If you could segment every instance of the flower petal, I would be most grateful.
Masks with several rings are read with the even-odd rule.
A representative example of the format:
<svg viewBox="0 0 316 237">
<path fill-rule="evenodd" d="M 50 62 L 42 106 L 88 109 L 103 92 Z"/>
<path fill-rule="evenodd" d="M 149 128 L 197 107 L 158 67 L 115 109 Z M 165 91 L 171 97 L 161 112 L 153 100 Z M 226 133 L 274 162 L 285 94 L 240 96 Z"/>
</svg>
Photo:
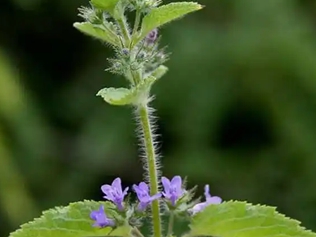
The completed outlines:
<svg viewBox="0 0 316 237">
<path fill-rule="evenodd" d="M 192 209 L 190 209 L 190 211 L 192 214 L 193 215 L 194 215 L 199 212 L 203 210 L 208 204 L 206 202 L 203 202 L 199 203 L 195 205 L 194 205 Z"/>
<path fill-rule="evenodd" d="M 123 192 L 123 198 L 126 194 L 127 195 L 129 188 L 130 187 L 126 187 Z"/>
<path fill-rule="evenodd" d="M 150 203 L 151 202 L 140 202 L 138 205 L 138 210 L 142 212 L 143 211 L 145 210 Z"/>
<path fill-rule="evenodd" d="M 107 184 L 103 185 L 102 184 L 101 189 L 102 191 L 105 195 L 110 196 L 112 197 L 113 195 L 112 194 L 112 190 L 113 190 L 111 186 Z"/>
<path fill-rule="evenodd" d="M 163 195 L 160 193 L 158 193 L 150 197 L 151 202 L 152 201 L 157 199 L 161 197 Z"/>
<path fill-rule="evenodd" d="M 205 185 L 204 189 L 205 191 L 204 190 L 204 194 L 206 198 L 206 199 L 211 198 L 210 191 L 209 192 L 210 188 L 209 190 L 209 185 Z"/>
<path fill-rule="evenodd" d="M 99 212 L 103 213 L 104 211 L 104 205 L 100 205 Z"/>
<path fill-rule="evenodd" d="M 133 189 L 136 193 L 139 192 L 140 189 L 138 185 L 134 184 L 133 185 L 132 187 Z"/>
<path fill-rule="evenodd" d="M 171 185 L 178 187 L 180 187 L 181 189 L 182 185 L 182 178 L 179 176 L 175 176 L 171 181 Z"/>
<path fill-rule="evenodd" d="M 208 204 L 219 204 L 223 201 L 222 200 L 221 198 L 217 196 L 212 196 L 214 197 L 207 198 L 206 201 Z"/>
<path fill-rule="evenodd" d="M 92 219 L 96 222 L 92 225 L 95 227 L 100 227 L 102 228 L 108 226 L 115 225 L 114 221 L 108 218 L 105 213 L 104 211 L 104 207 L 102 204 L 99 209 L 100 210 L 92 211 L 90 214 L 91 219 Z"/>
<path fill-rule="evenodd" d="M 103 196 L 103 198 L 109 201 L 110 201 L 114 202 L 114 198 L 112 197 L 107 196 Z"/>
<path fill-rule="evenodd" d="M 96 220 L 98 213 L 98 211 L 92 211 L 90 214 L 90 218 L 94 220 Z"/>
<path fill-rule="evenodd" d="M 149 190 L 148 186 L 145 182 L 141 182 L 139 185 L 139 188 L 143 190 L 145 192 L 149 192 Z"/>
<path fill-rule="evenodd" d="M 118 190 L 122 190 L 121 181 L 121 180 L 119 177 L 115 179 L 114 180 L 112 183 L 112 188 L 114 188 Z"/>
<path fill-rule="evenodd" d="M 171 184 L 169 179 L 165 177 L 163 177 L 162 176 L 161 181 L 163 185 L 165 193 L 164 191 L 164 193 L 167 194 L 169 193 L 170 187 Z"/>
</svg>

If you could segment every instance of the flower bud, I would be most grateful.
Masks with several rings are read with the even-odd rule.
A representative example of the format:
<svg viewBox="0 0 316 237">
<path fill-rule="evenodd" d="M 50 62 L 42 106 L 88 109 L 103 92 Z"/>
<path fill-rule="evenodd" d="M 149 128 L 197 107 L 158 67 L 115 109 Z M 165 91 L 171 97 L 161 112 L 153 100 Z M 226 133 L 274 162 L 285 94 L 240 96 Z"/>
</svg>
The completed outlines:
<svg viewBox="0 0 316 237">
<path fill-rule="evenodd" d="M 145 39 L 146 43 L 151 44 L 155 43 L 156 39 L 157 41 L 158 35 L 158 29 L 155 29 L 153 30 L 147 35 Z"/>
<path fill-rule="evenodd" d="M 142 51 L 138 54 L 137 58 L 141 60 L 142 60 L 147 56 L 146 52 Z"/>
<path fill-rule="evenodd" d="M 126 48 L 124 48 L 121 50 L 121 54 L 124 56 L 129 56 L 130 52 L 130 50 Z"/>
</svg>

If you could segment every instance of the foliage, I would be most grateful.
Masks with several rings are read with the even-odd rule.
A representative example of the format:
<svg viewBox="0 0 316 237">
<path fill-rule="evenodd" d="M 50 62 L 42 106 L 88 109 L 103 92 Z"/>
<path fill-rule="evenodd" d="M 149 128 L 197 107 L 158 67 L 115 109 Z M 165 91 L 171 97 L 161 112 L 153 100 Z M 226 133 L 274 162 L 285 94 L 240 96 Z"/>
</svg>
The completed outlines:
<svg viewBox="0 0 316 237">
<path fill-rule="evenodd" d="M 316 162 L 314 144 L 316 139 L 314 110 L 316 98 L 315 67 L 316 54 L 314 26 L 315 9 L 311 1 L 258 1 L 243 0 L 234 2 L 224 1 L 214 1 L 214 5 L 195 17 L 195 21 L 180 21 L 163 29 L 165 37 L 174 56 L 168 65 L 171 70 L 154 90 L 160 99 L 154 102 L 158 108 L 163 142 L 163 164 L 169 174 L 177 173 L 191 177 L 189 184 L 213 182 L 211 186 L 224 197 L 277 205 L 281 211 L 304 222 L 309 227 L 315 230 L 316 224 L 314 204 L 316 199 L 314 190 Z M 16 22 L 16 31 L 8 24 L 4 24 L 0 47 L 7 52 L 1 62 L 1 68 L 15 68 L 19 62 L 19 72 L 10 77 L 1 69 L 0 82 L 7 86 L 0 86 L 0 105 L 1 131 L 3 139 L 1 149 L 8 151 L 6 156 L 1 156 L 0 161 L 10 161 L 0 166 L 5 170 L 14 170 L 17 176 L 9 177 L 0 171 L 1 218 L 4 222 L 0 235 L 6 236 L 21 223 L 38 215 L 39 210 L 61 203 L 65 204 L 72 200 L 98 197 L 94 190 L 112 176 L 120 173 L 124 174 L 126 180 L 134 181 L 140 177 L 141 169 L 135 160 L 136 147 L 133 142 L 133 135 L 124 138 L 123 134 L 133 132 L 133 125 L 125 122 L 129 112 L 115 108 L 105 108 L 100 112 L 101 101 L 97 102 L 93 94 L 106 83 L 121 87 L 121 81 L 110 79 L 108 73 L 99 73 L 107 64 L 104 59 L 109 53 L 96 43 L 77 33 L 69 27 L 79 1 L 53 1 L 41 6 L 39 1 L 14 1 L 6 0 L 0 10 L 4 22 Z M 2 194 L 22 192 L 9 199 L 5 199 Z M 31 209 L 22 215 L 19 210 L 27 206 Z M 16 185 L 6 185 L 8 180 L 15 180 Z M 8 89 L 8 85 L 14 85 L 14 93 Z M 24 10 L 31 6 L 32 11 Z M 210 4 L 205 0 L 201 4 Z M 181 91 L 177 90 L 181 82 Z M 173 91 L 166 95 L 164 91 Z M 74 43 L 74 33 L 77 39 Z"/>
<path fill-rule="evenodd" d="M 91 211 L 98 208 L 102 204 L 106 207 L 106 211 L 115 217 L 115 213 L 111 209 L 114 207 L 109 203 L 105 203 L 90 201 L 81 202 L 73 203 L 68 206 L 64 207 L 58 207 L 45 211 L 41 217 L 36 219 L 33 221 L 22 225 L 20 229 L 12 233 L 9 237 L 31 237 L 42 236 L 53 237 L 62 236 L 66 237 L 105 236 L 103 235 L 112 236 L 128 236 L 130 229 L 127 227 L 122 227 L 115 229 L 109 227 L 101 229 L 91 228 L 92 221 L 89 217 Z"/>
<path fill-rule="evenodd" d="M 227 202 L 220 205 L 211 205 L 204 211 L 198 214 L 193 218 L 193 222 L 190 227 L 190 236 L 205 236 L 205 235 L 230 237 L 231 236 L 242 237 L 255 236 L 259 237 L 272 236 L 295 236 L 314 237 L 315 233 L 308 231 L 301 227 L 299 222 L 286 217 L 276 212 L 275 208 L 257 205 L 252 205 L 248 203 L 231 201 L 232 202 Z"/>
</svg>

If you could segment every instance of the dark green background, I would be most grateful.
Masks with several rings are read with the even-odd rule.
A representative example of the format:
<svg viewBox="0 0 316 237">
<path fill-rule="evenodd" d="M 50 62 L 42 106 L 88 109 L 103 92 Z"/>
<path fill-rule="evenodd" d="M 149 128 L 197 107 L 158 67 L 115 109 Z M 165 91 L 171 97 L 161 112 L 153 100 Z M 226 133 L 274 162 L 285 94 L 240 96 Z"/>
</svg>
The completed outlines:
<svg viewBox="0 0 316 237">
<path fill-rule="evenodd" d="M 172 53 L 169 63 L 170 72 L 152 88 L 156 98 L 153 104 L 157 111 L 164 174 L 169 177 L 177 174 L 188 177 L 190 187 L 199 184 L 199 195 L 205 183 L 210 183 L 212 194 L 219 195 L 225 200 L 235 199 L 278 206 L 278 210 L 302 221 L 307 228 L 316 229 L 316 2 L 311 0 L 200 0 L 205 9 L 161 29 L 164 43 Z M 109 106 L 94 94 L 103 87 L 124 85 L 125 80 L 103 71 L 108 65 L 106 59 L 113 53 L 101 43 L 78 32 L 72 27 L 73 22 L 81 20 L 77 17 L 77 8 L 88 3 L 83 0 L 3 0 L 0 5 L 0 236 L 5 237 L 20 224 L 40 215 L 41 210 L 83 199 L 101 199 L 100 186 L 118 176 L 122 177 L 125 186 L 142 180 L 142 170 L 134 132 L 135 124 L 129 108 Z"/>
</svg>

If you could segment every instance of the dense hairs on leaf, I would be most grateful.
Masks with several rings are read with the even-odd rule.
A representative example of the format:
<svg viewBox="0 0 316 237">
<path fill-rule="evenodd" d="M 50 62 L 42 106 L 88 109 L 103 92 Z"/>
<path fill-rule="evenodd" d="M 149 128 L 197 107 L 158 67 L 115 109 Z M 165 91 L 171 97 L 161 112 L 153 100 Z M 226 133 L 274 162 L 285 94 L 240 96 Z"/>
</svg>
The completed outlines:
<svg viewBox="0 0 316 237">
<path fill-rule="evenodd" d="M 188 236 L 206 236 L 239 237 L 287 237 L 316 237 L 316 234 L 300 226 L 300 222 L 289 218 L 277 212 L 276 208 L 262 205 L 254 205 L 244 202 L 232 201 L 231 201 L 216 205 L 211 205 L 201 212 L 193 216 L 192 222 L 190 226 L 191 231 Z"/>
</svg>

